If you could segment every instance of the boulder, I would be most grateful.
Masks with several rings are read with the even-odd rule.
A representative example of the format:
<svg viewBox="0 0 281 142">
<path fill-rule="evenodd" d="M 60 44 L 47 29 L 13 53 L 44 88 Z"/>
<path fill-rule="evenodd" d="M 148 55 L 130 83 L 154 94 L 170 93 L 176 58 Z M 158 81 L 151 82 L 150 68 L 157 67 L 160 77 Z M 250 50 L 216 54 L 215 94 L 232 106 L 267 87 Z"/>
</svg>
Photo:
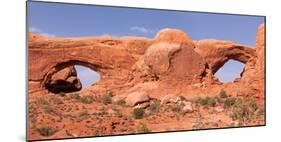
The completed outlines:
<svg viewBox="0 0 281 142">
<path fill-rule="evenodd" d="M 149 95 L 145 92 L 135 92 L 131 93 L 127 96 L 125 100 L 127 105 L 132 106 L 134 106 L 141 103 L 148 102 L 150 99 Z"/>
<path fill-rule="evenodd" d="M 185 113 L 192 113 L 194 110 L 191 102 L 185 102 L 185 105 L 182 110 L 184 114 Z"/>
<path fill-rule="evenodd" d="M 161 30 L 156 34 L 155 38 L 155 42 L 157 43 L 160 42 L 164 42 L 176 44 L 185 44 L 193 48 L 194 48 L 194 45 L 192 40 L 190 36 L 186 33 L 178 29 L 174 29 L 166 28 Z"/>
<path fill-rule="evenodd" d="M 144 56 L 144 61 L 148 67 L 149 66 L 151 68 L 152 72 L 160 76 L 161 75 L 167 73 L 170 66 L 170 61 L 172 56 L 181 49 L 180 45 L 178 44 L 173 44 L 165 42 L 159 42 L 161 43 L 157 43 L 149 47 Z"/>
<path fill-rule="evenodd" d="M 159 32 L 155 37 L 155 41 L 146 51 L 144 55 L 144 61 L 147 66 L 151 68 L 151 74 L 155 74 L 159 78 L 165 80 L 185 80 L 192 81 L 190 80 L 200 79 L 205 69 L 205 62 L 203 58 L 199 54 L 194 51 L 194 44 L 191 38 L 185 33 L 179 30 L 173 29 L 164 29 Z"/>
<path fill-rule="evenodd" d="M 77 77 L 77 74 L 75 68 L 73 66 L 65 68 L 58 72 L 53 75 L 52 76 L 50 80 L 45 86 L 49 91 L 54 93 L 65 92 L 71 92 L 78 91 L 82 89 L 82 85 L 80 81 Z"/>
<path fill-rule="evenodd" d="M 149 107 L 150 103 L 148 102 L 143 102 L 145 103 L 138 104 L 133 108 L 139 108 L 144 109 L 148 107 Z"/>
</svg>

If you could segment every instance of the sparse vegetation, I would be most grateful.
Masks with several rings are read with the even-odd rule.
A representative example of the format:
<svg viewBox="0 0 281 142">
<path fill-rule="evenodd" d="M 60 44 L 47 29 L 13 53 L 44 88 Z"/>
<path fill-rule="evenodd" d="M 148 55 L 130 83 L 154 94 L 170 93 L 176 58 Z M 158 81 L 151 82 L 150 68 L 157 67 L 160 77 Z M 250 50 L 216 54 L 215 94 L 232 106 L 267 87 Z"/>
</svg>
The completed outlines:
<svg viewBox="0 0 281 142">
<path fill-rule="evenodd" d="M 221 89 L 219 94 L 220 96 L 220 98 L 227 98 L 227 95 L 224 89 Z"/>
<path fill-rule="evenodd" d="M 70 96 L 71 99 L 79 100 L 80 98 L 79 93 L 71 93 Z"/>
<path fill-rule="evenodd" d="M 116 114 L 116 116 L 120 118 L 124 116 L 123 115 L 122 111 L 118 110 L 117 110 L 115 114 Z"/>
<path fill-rule="evenodd" d="M 116 102 L 117 105 L 125 106 L 126 104 L 126 103 L 124 99 L 121 99 L 117 101 Z"/>
<path fill-rule="evenodd" d="M 187 100 L 184 96 L 179 96 L 180 99 L 184 101 L 188 101 Z"/>
<path fill-rule="evenodd" d="M 242 99 L 241 100 L 240 98 L 236 100 L 235 103 L 232 108 L 230 112 L 230 117 L 234 120 L 239 120 L 240 122 L 244 122 L 249 120 L 253 118 L 256 118 L 256 112 L 258 111 L 258 107 L 255 99 L 248 98 Z"/>
<path fill-rule="evenodd" d="M 236 100 L 236 98 L 228 98 L 224 100 L 224 108 L 229 108 L 235 104 Z"/>
<path fill-rule="evenodd" d="M 156 102 L 152 102 L 148 108 L 148 110 L 152 113 L 158 113 L 160 109 L 160 105 L 161 105 L 159 101 L 154 101 Z"/>
<path fill-rule="evenodd" d="M 113 97 L 114 96 L 112 91 L 108 91 L 107 95 L 110 97 Z"/>
<path fill-rule="evenodd" d="M 45 106 L 44 109 L 45 113 L 47 113 L 51 115 L 59 116 L 59 113 L 53 108 L 49 106 Z"/>
<path fill-rule="evenodd" d="M 94 102 L 94 100 L 93 96 L 89 95 L 85 95 L 87 96 L 83 96 L 79 98 L 79 101 L 85 104 L 90 104 Z"/>
<path fill-rule="evenodd" d="M 63 102 L 60 98 L 56 97 L 52 97 L 50 100 L 50 102 L 51 102 L 56 105 L 64 104 L 63 103 Z"/>
<path fill-rule="evenodd" d="M 112 102 L 112 100 L 111 95 L 105 95 L 104 97 L 103 95 L 102 102 L 103 104 L 108 105 L 106 104 L 111 104 Z"/>
<path fill-rule="evenodd" d="M 178 104 L 174 105 L 171 107 L 171 109 L 173 112 L 180 113 L 182 110 L 182 106 Z"/>
<path fill-rule="evenodd" d="M 43 136 L 47 136 L 47 137 L 52 135 L 58 131 L 58 130 L 51 127 L 45 126 L 37 128 L 36 127 L 36 131 L 40 133 L 39 134 Z"/>
<path fill-rule="evenodd" d="M 83 111 L 79 113 L 79 118 L 82 120 L 88 119 L 89 117 L 89 113 L 87 111 Z"/>
<path fill-rule="evenodd" d="M 136 119 L 142 119 L 144 117 L 145 113 L 144 109 L 140 108 L 135 108 L 133 111 L 133 117 Z"/>
<path fill-rule="evenodd" d="M 149 133 L 150 131 L 145 124 L 140 124 L 137 128 L 136 132 L 137 130 L 137 133 Z"/>
<path fill-rule="evenodd" d="M 36 99 L 36 104 L 41 105 L 48 105 L 49 103 L 45 98 L 41 97 L 40 97 Z"/>
<path fill-rule="evenodd" d="M 204 98 L 200 98 L 200 97 L 195 101 L 196 103 L 207 107 L 212 106 L 212 107 L 216 106 L 216 105 L 218 101 L 219 100 L 215 97 L 210 97 L 208 96 Z"/>
</svg>

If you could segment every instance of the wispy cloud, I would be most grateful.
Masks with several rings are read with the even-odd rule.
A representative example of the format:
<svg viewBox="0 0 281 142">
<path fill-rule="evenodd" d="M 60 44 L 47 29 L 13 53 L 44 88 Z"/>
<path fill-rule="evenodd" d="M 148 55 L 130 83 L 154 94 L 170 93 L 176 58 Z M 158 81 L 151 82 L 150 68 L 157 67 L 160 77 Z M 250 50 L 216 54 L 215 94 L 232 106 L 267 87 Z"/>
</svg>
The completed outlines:
<svg viewBox="0 0 281 142">
<path fill-rule="evenodd" d="M 31 32 L 45 36 L 50 37 L 55 37 L 55 35 L 54 34 L 46 33 L 48 32 L 43 32 L 43 31 L 39 29 L 34 27 L 30 27 L 29 30 L 29 32 Z"/>
<path fill-rule="evenodd" d="M 130 30 L 136 32 L 142 33 L 143 34 L 147 34 L 154 33 L 154 31 L 150 29 L 144 27 L 138 26 L 134 26 L 130 27 Z"/>
</svg>

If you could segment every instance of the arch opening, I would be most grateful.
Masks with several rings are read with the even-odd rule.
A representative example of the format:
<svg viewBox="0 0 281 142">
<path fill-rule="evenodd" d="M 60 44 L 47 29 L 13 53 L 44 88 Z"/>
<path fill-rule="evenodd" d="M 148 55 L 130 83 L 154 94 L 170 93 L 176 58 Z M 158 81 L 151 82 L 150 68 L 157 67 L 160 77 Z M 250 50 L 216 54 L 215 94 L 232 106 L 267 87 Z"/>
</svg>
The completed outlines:
<svg viewBox="0 0 281 142">
<path fill-rule="evenodd" d="M 75 65 L 74 67 L 75 67 L 77 73 L 77 77 L 79 78 L 82 85 L 82 89 L 80 90 L 84 90 L 84 89 L 89 87 L 93 84 L 99 81 L 100 80 L 100 76 L 99 73 L 89 68 L 79 65 Z"/>
<path fill-rule="evenodd" d="M 219 68 L 217 72 L 215 72 L 214 76 L 218 78 L 222 83 L 233 82 L 235 79 L 240 78 L 242 77 L 243 71 L 245 67 L 245 64 L 239 61 L 238 61 L 231 59 L 229 60 L 225 63 L 224 64 L 223 66 Z"/>
<path fill-rule="evenodd" d="M 89 64 L 82 62 L 78 62 L 74 61 L 72 62 L 67 62 L 58 64 L 51 69 L 45 76 L 41 86 L 46 89 L 50 92 L 57 94 L 60 93 L 68 93 L 73 92 L 82 91 L 85 89 L 98 82 L 101 78 L 96 66 L 91 64 Z"/>
</svg>

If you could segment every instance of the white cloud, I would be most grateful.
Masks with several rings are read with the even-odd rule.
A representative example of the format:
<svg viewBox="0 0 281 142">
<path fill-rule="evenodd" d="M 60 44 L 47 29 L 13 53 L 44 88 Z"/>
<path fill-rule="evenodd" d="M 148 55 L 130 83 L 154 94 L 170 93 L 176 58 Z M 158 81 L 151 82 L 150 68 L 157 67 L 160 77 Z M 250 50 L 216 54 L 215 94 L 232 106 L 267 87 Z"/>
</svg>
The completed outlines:
<svg viewBox="0 0 281 142">
<path fill-rule="evenodd" d="M 53 34 L 48 33 L 44 32 L 43 31 L 39 29 L 34 27 L 30 27 L 29 30 L 29 32 L 31 32 L 42 35 L 43 36 L 51 37 L 55 37 L 55 35 Z"/>
<path fill-rule="evenodd" d="M 154 33 L 154 31 L 150 29 L 144 27 L 138 26 L 133 26 L 129 28 L 131 29 L 129 30 L 136 32 L 142 33 L 145 34 Z"/>
</svg>

